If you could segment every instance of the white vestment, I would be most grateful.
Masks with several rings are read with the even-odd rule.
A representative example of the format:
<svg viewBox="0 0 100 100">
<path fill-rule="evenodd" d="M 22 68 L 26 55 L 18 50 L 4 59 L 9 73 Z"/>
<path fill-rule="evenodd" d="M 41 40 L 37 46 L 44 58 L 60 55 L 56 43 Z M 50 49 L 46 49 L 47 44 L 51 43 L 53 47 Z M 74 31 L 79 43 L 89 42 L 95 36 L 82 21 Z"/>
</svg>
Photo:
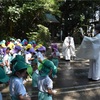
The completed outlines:
<svg viewBox="0 0 100 100">
<path fill-rule="evenodd" d="M 62 52 L 62 54 L 65 59 L 66 60 L 70 60 L 71 56 L 76 56 L 75 51 L 75 46 L 73 37 L 67 36 L 69 37 L 66 37 L 63 43 Z"/>
<path fill-rule="evenodd" d="M 100 78 L 100 34 L 98 34 L 94 37 L 87 37 L 85 36 L 79 49 L 80 50 L 78 50 L 76 55 L 79 57 L 83 58 L 87 58 L 90 59 L 90 66 L 88 76 L 88 78 L 92 78 L 94 80 L 99 80 Z"/>
<path fill-rule="evenodd" d="M 97 59 L 97 58 L 99 54 L 100 48 L 100 43 L 99 45 L 100 41 L 100 38 L 98 36 L 92 37 L 90 37 L 84 36 L 83 40 L 76 53 L 76 55 L 78 58 L 91 59 Z"/>
</svg>

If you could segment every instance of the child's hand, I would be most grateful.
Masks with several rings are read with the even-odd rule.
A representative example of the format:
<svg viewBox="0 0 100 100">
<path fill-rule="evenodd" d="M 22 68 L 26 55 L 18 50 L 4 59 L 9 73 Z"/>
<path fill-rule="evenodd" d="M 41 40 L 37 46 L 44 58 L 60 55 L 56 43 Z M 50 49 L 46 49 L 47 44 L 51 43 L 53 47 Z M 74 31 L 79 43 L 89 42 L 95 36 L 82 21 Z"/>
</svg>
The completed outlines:
<svg viewBox="0 0 100 100">
<path fill-rule="evenodd" d="M 38 59 L 38 60 L 41 64 L 42 60 L 39 58 Z"/>
<path fill-rule="evenodd" d="M 48 94 L 55 95 L 56 95 L 57 91 L 56 90 L 48 89 Z"/>
<path fill-rule="evenodd" d="M 24 97 L 24 100 L 31 100 L 31 98 L 27 93 Z"/>
<path fill-rule="evenodd" d="M 58 92 L 56 90 L 52 90 L 52 91 L 54 95 Z"/>
</svg>

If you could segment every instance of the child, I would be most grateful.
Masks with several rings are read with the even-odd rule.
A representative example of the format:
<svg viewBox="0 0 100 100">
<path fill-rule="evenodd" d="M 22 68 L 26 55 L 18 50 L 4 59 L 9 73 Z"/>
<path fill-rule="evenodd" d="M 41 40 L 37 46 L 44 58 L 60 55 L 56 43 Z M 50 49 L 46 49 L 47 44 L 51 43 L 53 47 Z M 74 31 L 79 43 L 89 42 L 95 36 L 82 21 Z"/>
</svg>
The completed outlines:
<svg viewBox="0 0 100 100">
<path fill-rule="evenodd" d="M 60 54 L 58 50 L 57 44 L 53 43 L 54 44 L 51 44 L 52 53 L 51 54 L 51 59 L 55 66 L 58 67 L 59 62 Z"/>
<path fill-rule="evenodd" d="M 17 61 L 21 61 L 25 63 L 25 60 L 23 56 L 21 55 L 16 55 L 16 56 L 11 62 L 11 66 L 13 66 Z M 28 64 L 27 63 L 28 66 L 27 71 L 27 75 L 23 78 L 25 79 L 24 82 L 24 83 L 28 80 L 29 82 L 29 80 L 25 78 L 29 77 L 31 78 L 32 76 L 33 71 L 32 67 Z"/>
<path fill-rule="evenodd" d="M 5 83 L 9 81 L 9 77 L 6 75 L 4 71 L 1 67 L 0 65 L 0 84 L 1 84 Z M 2 94 L 0 92 L 0 100 L 2 100 Z"/>
<path fill-rule="evenodd" d="M 25 77 L 27 71 L 27 67 L 28 67 L 26 63 L 25 65 L 25 63 L 21 61 L 17 61 L 13 67 L 12 74 L 11 78 L 10 79 L 9 87 L 11 98 L 11 100 L 31 100 L 27 93 L 25 88 L 23 84 L 23 77 Z"/>
<path fill-rule="evenodd" d="M 27 81 L 32 81 L 31 77 L 32 77 L 33 70 L 32 69 L 32 65 L 31 67 L 32 62 L 34 59 L 35 52 L 34 48 L 29 48 L 31 49 L 27 49 L 25 56 L 25 60 L 29 67 L 28 68 L 28 72 L 29 76 L 27 77 Z"/>
<path fill-rule="evenodd" d="M 37 59 L 33 59 L 35 60 L 32 62 L 33 71 L 32 78 L 32 87 L 35 89 L 33 90 L 37 90 L 38 84 L 39 71 L 38 68 L 38 63 Z"/>
<path fill-rule="evenodd" d="M 51 53 L 51 57 L 50 55 L 51 60 L 57 68 L 59 64 L 60 54 L 58 50 L 58 48 L 56 43 L 52 43 L 51 46 L 52 52 Z M 56 75 L 54 76 L 53 77 L 53 78 L 57 78 L 57 75 Z"/>
<path fill-rule="evenodd" d="M 23 56 L 21 55 L 16 55 L 14 59 L 11 60 L 11 66 L 10 64 L 11 67 L 11 71 L 13 67 L 16 62 L 19 61 L 25 62 L 25 60 Z"/>
<path fill-rule="evenodd" d="M 56 94 L 54 93 L 56 92 L 53 92 L 52 88 L 53 90 L 53 82 L 51 78 L 48 76 L 54 74 L 55 75 L 57 71 L 57 70 L 54 64 L 52 64 L 54 63 L 49 60 L 46 60 L 44 61 L 40 64 L 39 73 L 40 74 L 38 80 L 38 90 L 39 88 L 38 96 L 38 100 L 52 100 L 52 95 Z"/>
<path fill-rule="evenodd" d="M 11 58 L 10 60 L 11 56 L 10 51 L 11 49 L 8 47 L 6 50 L 6 52 L 3 58 L 4 69 L 6 73 L 7 74 L 11 74 L 11 69 L 10 64 Z"/>
<path fill-rule="evenodd" d="M 44 46 L 40 46 L 42 47 L 38 48 L 38 51 L 41 52 L 42 56 L 43 54 L 44 59 L 43 60 L 47 57 L 45 57 L 46 51 L 46 47 Z"/>
<path fill-rule="evenodd" d="M 25 59 L 26 63 L 31 65 L 32 60 L 34 60 L 33 55 L 34 57 L 35 52 L 34 48 L 30 48 L 29 50 L 28 48 L 26 52 L 25 50 Z"/>
<path fill-rule="evenodd" d="M 35 47 L 36 53 L 36 54 L 38 61 L 38 68 L 40 64 L 44 59 L 46 59 L 43 53 L 43 52 L 42 53 L 40 49 L 42 49 L 40 48 L 44 49 L 43 51 L 46 51 L 46 47 L 45 49 L 43 47 L 45 47 L 41 45 L 43 44 L 39 44 Z"/>
<path fill-rule="evenodd" d="M 14 49 L 12 51 L 13 57 L 12 58 L 13 60 L 16 56 L 17 55 L 21 55 L 21 48 L 22 50 L 21 46 L 16 45 Z"/>
</svg>

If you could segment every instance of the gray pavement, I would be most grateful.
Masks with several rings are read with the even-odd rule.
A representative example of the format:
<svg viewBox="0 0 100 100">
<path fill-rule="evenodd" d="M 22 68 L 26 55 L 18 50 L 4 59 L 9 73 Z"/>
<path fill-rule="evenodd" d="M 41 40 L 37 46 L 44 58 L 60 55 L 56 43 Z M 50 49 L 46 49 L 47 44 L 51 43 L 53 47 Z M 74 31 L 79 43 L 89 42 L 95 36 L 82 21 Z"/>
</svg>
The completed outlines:
<svg viewBox="0 0 100 100">
<path fill-rule="evenodd" d="M 100 81 L 89 81 L 87 77 L 88 75 L 89 64 L 89 60 L 81 59 L 77 58 L 74 60 L 72 60 L 69 62 L 66 61 L 61 57 L 57 75 L 58 77 L 55 79 L 53 79 L 54 85 L 54 89 L 57 90 L 57 93 L 54 97 L 53 95 L 53 100 L 100 100 Z M 32 98 L 32 100 L 37 100 L 37 94 L 38 92 L 33 90 L 32 87 L 31 82 L 28 82 L 25 84 L 28 92 L 31 96 Z M 9 97 L 10 97 L 9 95 L 9 91 L 7 86 L 4 90 L 2 90 L 3 95 L 4 99 L 5 100 L 10 100 Z M 61 44 L 58 44 L 60 48 L 59 48 L 61 51 Z"/>
</svg>

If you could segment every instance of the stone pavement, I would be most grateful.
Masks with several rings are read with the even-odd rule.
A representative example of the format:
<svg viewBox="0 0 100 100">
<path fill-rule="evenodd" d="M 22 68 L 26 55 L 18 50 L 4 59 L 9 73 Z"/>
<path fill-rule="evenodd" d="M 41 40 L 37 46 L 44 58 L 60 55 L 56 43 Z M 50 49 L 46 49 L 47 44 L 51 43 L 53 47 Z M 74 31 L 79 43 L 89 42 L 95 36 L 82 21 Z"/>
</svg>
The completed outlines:
<svg viewBox="0 0 100 100">
<path fill-rule="evenodd" d="M 58 77 L 55 79 L 53 79 L 54 85 L 54 89 L 57 90 L 57 93 L 54 97 L 53 95 L 53 100 L 100 100 L 100 81 L 89 81 L 87 77 L 88 75 L 89 64 L 89 60 L 81 59 L 77 58 L 74 60 L 72 60 L 69 62 L 66 61 L 61 57 L 57 75 Z M 35 91 L 32 89 L 31 82 L 27 82 L 25 85 L 29 94 L 31 95 L 32 99 L 33 100 L 38 100 L 37 97 L 37 91 Z M 9 95 L 8 87 L 7 87 L 3 90 L 2 91 L 4 99 L 5 100 L 10 100 Z M 58 44 L 59 46 L 59 50 L 61 50 L 61 48 L 62 44 Z"/>
</svg>

